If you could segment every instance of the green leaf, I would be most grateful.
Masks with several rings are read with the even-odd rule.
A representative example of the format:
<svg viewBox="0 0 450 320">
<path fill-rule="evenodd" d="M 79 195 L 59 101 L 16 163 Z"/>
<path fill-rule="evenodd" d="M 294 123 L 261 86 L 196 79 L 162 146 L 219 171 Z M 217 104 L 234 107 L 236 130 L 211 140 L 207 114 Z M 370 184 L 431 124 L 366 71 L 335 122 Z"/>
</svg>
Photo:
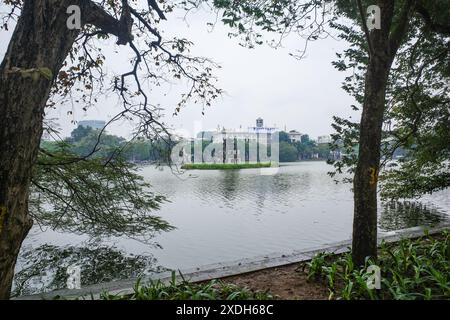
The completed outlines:
<svg viewBox="0 0 450 320">
<path fill-rule="evenodd" d="M 40 67 L 42 68 L 38 68 L 39 73 L 47 79 L 50 80 L 54 79 L 53 78 L 53 73 L 50 68 L 44 67 Z"/>
</svg>

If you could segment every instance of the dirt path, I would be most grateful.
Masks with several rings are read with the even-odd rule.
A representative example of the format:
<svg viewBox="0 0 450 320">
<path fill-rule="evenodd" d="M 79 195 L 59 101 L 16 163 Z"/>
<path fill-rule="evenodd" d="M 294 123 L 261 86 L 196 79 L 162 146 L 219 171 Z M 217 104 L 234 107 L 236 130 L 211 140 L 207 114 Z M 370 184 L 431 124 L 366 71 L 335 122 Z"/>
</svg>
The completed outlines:
<svg viewBox="0 0 450 320">
<path fill-rule="evenodd" d="M 287 299 L 294 300 L 298 299 L 319 300 L 327 300 L 329 293 L 325 285 L 310 281 L 308 281 L 305 272 L 297 271 L 296 270 L 300 264 L 292 264 L 290 265 L 282 266 L 234 276 L 223 278 L 223 281 L 232 283 L 256 291 L 269 291 L 274 295 L 282 299 Z"/>
</svg>

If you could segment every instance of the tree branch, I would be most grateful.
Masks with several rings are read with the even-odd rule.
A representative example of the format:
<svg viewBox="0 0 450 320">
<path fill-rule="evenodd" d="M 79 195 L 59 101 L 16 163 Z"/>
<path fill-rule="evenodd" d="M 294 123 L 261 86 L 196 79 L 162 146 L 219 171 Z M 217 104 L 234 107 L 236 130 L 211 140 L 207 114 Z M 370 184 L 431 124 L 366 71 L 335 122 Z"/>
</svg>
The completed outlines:
<svg viewBox="0 0 450 320">
<path fill-rule="evenodd" d="M 373 48 L 370 37 L 370 33 L 367 26 L 366 16 L 363 9 L 362 4 L 360 0 L 356 0 L 359 12 L 361 17 L 362 27 L 365 34 L 366 39 L 368 43 L 369 53 L 370 57 L 371 56 L 373 55 Z"/>
<path fill-rule="evenodd" d="M 450 36 L 450 25 L 446 25 L 438 23 L 432 20 L 430 14 L 426 8 L 425 8 L 421 2 L 418 2 L 415 7 L 415 11 L 421 16 L 424 21 L 426 26 L 430 28 L 433 32 L 439 33 L 446 36 Z"/>
<path fill-rule="evenodd" d="M 122 0 L 122 11 L 120 20 L 118 20 L 105 11 L 102 7 L 90 0 L 82 0 L 83 25 L 89 24 L 98 28 L 105 33 L 114 35 L 118 37 L 117 45 L 124 45 L 132 41 L 133 37 L 131 32 L 132 20 L 130 13 L 128 4 L 126 0 Z"/>
<path fill-rule="evenodd" d="M 148 2 L 149 8 L 155 10 L 160 18 L 160 19 L 165 20 L 166 20 L 166 18 L 164 14 L 160 8 L 159 7 L 155 0 L 148 0 Z"/>
<path fill-rule="evenodd" d="M 407 31 L 409 23 L 410 15 L 416 1 L 414 0 L 407 0 L 402 9 L 400 14 L 400 18 L 395 28 L 391 33 L 389 42 L 390 44 L 390 53 L 393 58 L 398 49 L 400 45 L 401 41 L 404 37 L 404 35 Z"/>
</svg>

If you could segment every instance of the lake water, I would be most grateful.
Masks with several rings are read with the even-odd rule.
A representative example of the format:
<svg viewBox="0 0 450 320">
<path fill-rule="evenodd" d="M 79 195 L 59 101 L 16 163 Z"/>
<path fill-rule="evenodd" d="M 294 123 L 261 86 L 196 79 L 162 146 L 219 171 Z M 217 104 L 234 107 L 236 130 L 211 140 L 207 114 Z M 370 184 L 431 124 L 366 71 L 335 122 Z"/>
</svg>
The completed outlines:
<svg viewBox="0 0 450 320">
<path fill-rule="evenodd" d="M 282 165 L 276 174 L 271 175 L 260 169 L 251 169 L 231 171 L 189 171 L 181 175 L 176 175 L 166 168 L 162 170 L 148 166 L 141 169 L 142 176 L 153 185 L 154 191 L 167 196 L 170 202 L 164 203 L 157 214 L 177 228 L 173 231 L 157 234 L 152 239 L 152 243 L 126 238 L 113 238 L 90 239 L 86 236 L 58 232 L 35 227 L 25 241 L 17 266 L 17 276 L 15 286 L 18 293 L 25 294 L 65 287 L 65 268 L 75 262 L 85 268 L 83 284 L 114 280 L 166 268 L 183 269 L 213 263 L 232 261 L 277 252 L 288 252 L 308 248 L 327 243 L 349 239 L 351 235 L 353 207 L 353 197 L 350 184 L 335 184 L 327 174 L 331 167 L 323 162 L 300 162 Z M 450 220 L 450 191 L 446 190 L 423 198 L 418 202 L 404 202 L 380 204 L 379 225 L 380 232 L 405 228 L 420 225 L 431 225 Z"/>
</svg>

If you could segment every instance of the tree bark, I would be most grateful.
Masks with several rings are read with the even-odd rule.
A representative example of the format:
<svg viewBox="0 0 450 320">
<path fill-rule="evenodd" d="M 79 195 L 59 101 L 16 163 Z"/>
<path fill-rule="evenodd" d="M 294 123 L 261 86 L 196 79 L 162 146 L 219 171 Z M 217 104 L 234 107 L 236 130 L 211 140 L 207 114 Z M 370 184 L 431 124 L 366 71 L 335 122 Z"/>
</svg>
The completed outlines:
<svg viewBox="0 0 450 320">
<path fill-rule="evenodd" d="M 392 0 L 377 0 L 381 13 L 381 29 L 375 29 L 370 32 L 363 26 L 367 38 L 369 51 L 369 59 L 365 82 L 363 109 L 360 125 L 360 136 L 358 161 L 354 178 L 354 212 L 352 246 L 352 257 L 355 264 L 363 265 L 367 257 L 377 258 L 377 186 L 379 171 L 381 151 L 380 149 L 383 120 L 385 108 L 386 90 L 389 75 L 393 61 L 403 39 L 408 32 L 411 15 L 415 8 L 416 0 L 407 0 L 401 3 L 402 7 L 397 9 L 397 15 L 394 24 L 394 7 L 400 3 Z M 362 24 L 366 22 L 362 11 Z M 358 5 L 362 7 L 359 0 Z"/>
<path fill-rule="evenodd" d="M 44 110 L 55 77 L 58 73 L 74 42 L 79 30 L 69 30 L 66 26 L 67 15 L 66 11 L 71 1 L 67 0 L 26 0 L 3 61 L 0 66 L 0 208 L 0 299 L 9 299 L 16 260 L 22 243 L 32 225 L 32 220 L 28 212 L 29 187 L 33 166 L 36 160 L 42 132 Z M 47 68 L 52 71 L 51 80 L 38 72 L 39 68 Z"/>
<path fill-rule="evenodd" d="M 370 62 L 366 76 L 365 93 L 361 122 L 358 163 L 356 169 L 354 179 L 354 203 L 353 240 L 352 247 L 353 261 L 358 265 L 363 265 L 365 258 L 369 256 L 373 257 L 377 257 L 377 183 L 380 160 L 380 153 L 381 135 L 385 102 L 385 97 L 387 78 L 390 68 L 382 61 L 377 57 Z"/>
<path fill-rule="evenodd" d="M 381 0 L 378 4 L 381 9 L 381 29 L 372 30 L 368 35 L 369 49 L 369 60 L 365 78 L 364 100 L 360 126 L 359 155 L 354 177 L 354 213 L 352 243 L 352 257 L 355 264 L 363 265 L 367 257 L 377 258 L 377 186 L 380 162 L 381 138 L 383 119 L 385 109 L 386 89 L 393 58 L 398 47 L 397 45 L 393 46 L 389 38 L 395 3 L 391 0 Z"/>
</svg>

